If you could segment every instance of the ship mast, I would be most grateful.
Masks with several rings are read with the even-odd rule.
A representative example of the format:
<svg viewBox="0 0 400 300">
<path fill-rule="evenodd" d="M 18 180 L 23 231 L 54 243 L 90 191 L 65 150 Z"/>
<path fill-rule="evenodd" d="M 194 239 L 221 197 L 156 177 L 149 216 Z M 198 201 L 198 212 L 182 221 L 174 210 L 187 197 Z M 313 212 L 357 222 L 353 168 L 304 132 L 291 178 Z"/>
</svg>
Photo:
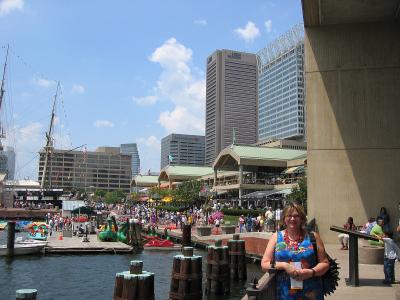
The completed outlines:
<svg viewBox="0 0 400 300">
<path fill-rule="evenodd" d="M 9 45 L 8 44 L 7 49 L 5 63 L 4 65 L 2 79 L 0 89 L 0 112 L 1 110 L 4 96 L 5 92 L 4 88 L 5 82 L 6 71 L 8 58 L 9 49 Z M 1 140 L 5 138 L 6 136 L 4 132 L 4 129 L 0 119 L 0 151 L 4 150 L 3 149 L 3 146 Z"/>
<path fill-rule="evenodd" d="M 56 92 L 54 98 L 51 117 L 48 133 L 47 131 L 46 136 L 46 146 L 44 147 L 45 153 L 45 160 L 44 165 L 41 182 L 41 189 L 45 188 L 44 187 L 45 180 L 47 169 L 49 158 L 53 149 L 52 131 L 53 131 L 55 115 L 55 107 L 58 94 L 60 88 L 60 84 L 58 81 Z"/>
</svg>

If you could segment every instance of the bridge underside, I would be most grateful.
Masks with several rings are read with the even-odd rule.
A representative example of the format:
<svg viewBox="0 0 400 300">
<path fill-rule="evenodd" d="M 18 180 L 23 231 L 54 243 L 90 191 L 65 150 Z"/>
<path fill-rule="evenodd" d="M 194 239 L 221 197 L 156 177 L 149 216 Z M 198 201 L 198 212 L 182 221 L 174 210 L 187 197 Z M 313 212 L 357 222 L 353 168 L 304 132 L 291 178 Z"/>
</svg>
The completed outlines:
<svg viewBox="0 0 400 300">
<path fill-rule="evenodd" d="M 343 225 L 349 216 L 353 216 L 356 224 L 364 224 L 369 216 L 377 217 L 380 207 L 385 206 L 390 214 L 392 230 L 398 225 L 400 195 L 399 191 L 400 175 L 400 27 L 399 19 L 400 2 L 396 0 L 302 0 L 305 29 L 306 81 L 308 168 L 308 181 L 309 215 L 316 218 L 322 235 L 327 241 L 334 242 L 336 234 L 329 231 L 329 225 Z"/>
</svg>

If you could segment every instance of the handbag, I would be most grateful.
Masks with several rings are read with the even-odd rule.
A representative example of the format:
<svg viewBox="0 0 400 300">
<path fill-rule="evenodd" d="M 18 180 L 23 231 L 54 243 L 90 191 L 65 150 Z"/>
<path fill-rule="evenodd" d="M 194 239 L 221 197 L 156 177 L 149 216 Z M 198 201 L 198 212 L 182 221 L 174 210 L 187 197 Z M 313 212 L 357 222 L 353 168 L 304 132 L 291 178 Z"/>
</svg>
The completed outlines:
<svg viewBox="0 0 400 300">
<path fill-rule="evenodd" d="M 340 269 L 339 265 L 336 260 L 336 259 L 331 258 L 325 251 L 328 260 L 329 262 L 329 269 L 324 275 L 320 276 L 322 285 L 322 288 L 324 296 L 329 295 L 335 291 L 338 285 L 339 279 L 340 281 L 339 274 L 339 269 Z M 310 239 L 312 243 L 315 256 L 318 259 L 317 247 L 316 240 L 314 235 L 311 231 L 310 234 Z"/>
</svg>

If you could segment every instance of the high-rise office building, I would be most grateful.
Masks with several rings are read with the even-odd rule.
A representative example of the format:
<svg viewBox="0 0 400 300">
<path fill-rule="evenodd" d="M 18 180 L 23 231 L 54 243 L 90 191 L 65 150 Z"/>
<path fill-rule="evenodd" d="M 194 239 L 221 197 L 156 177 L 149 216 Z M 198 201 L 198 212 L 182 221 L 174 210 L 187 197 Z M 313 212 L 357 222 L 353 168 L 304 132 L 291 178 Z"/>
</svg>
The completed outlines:
<svg viewBox="0 0 400 300">
<path fill-rule="evenodd" d="M 7 158 L 7 179 L 10 180 L 14 180 L 15 174 L 15 152 L 13 147 L 7 146 L 6 145 L 4 152 Z"/>
<path fill-rule="evenodd" d="M 66 190 L 95 188 L 108 191 L 119 190 L 126 192 L 130 192 L 131 168 L 131 155 L 120 154 L 119 147 L 102 147 L 94 151 L 77 151 L 53 149 L 48 160 L 47 169 L 44 184 L 45 187 L 58 188 L 62 188 Z M 42 179 L 45 161 L 45 153 L 42 149 L 40 153 L 39 164 L 39 183 Z"/>
<path fill-rule="evenodd" d="M 121 154 L 126 154 L 131 155 L 132 159 L 132 178 L 140 173 L 140 159 L 138 150 L 137 145 L 136 143 L 129 143 L 127 144 L 121 144 L 120 146 L 120 150 Z"/>
<path fill-rule="evenodd" d="M 258 141 L 263 141 L 271 139 L 282 139 L 286 138 L 295 139 L 304 139 L 305 135 L 305 96 L 304 73 L 304 29 L 301 23 L 293 28 L 263 49 L 257 54 L 258 64 L 259 92 L 258 97 L 259 101 L 258 114 Z"/>
<path fill-rule="evenodd" d="M 246 53 L 229 50 L 217 50 L 207 58 L 206 99 L 206 110 L 205 161 L 205 165 L 211 165 L 221 150 L 233 143 L 242 144 L 252 144 L 256 142 L 257 138 L 257 112 L 258 106 L 257 83 L 257 62 L 255 54 Z"/>
<path fill-rule="evenodd" d="M 185 165 L 204 166 L 205 141 L 205 137 L 197 135 L 177 134 L 170 134 L 162 139 L 161 144 L 161 169 L 168 165 Z"/>
</svg>

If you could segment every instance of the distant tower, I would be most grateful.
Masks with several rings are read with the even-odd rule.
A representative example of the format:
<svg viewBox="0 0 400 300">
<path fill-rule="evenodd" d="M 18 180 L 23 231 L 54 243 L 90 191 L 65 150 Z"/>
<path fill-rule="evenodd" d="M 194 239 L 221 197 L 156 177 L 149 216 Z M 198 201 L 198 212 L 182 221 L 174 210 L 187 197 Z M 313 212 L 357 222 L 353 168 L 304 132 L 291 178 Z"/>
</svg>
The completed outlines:
<svg viewBox="0 0 400 300">
<path fill-rule="evenodd" d="M 4 154 L 6 155 L 7 159 L 7 178 L 10 180 L 14 180 L 15 174 L 15 157 L 16 155 L 13 147 L 6 146 L 5 149 Z"/>
<path fill-rule="evenodd" d="M 303 140 L 306 134 L 305 129 L 306 118 L 305 111 L 304 57 L 304 26 L 300 24 L 294 27 L 276 40 L 263 49 L 257 54 L 258 62 L 259 93 L 258 124 L 258 142 L 274 139 L 286 139 L 284 138 Z"/>
<path fill-rule="evenodd" d="M 126 144 L 121 144 L 120 149 L 120 153 L 123 154 L 128 154 L 132 156 L 132 177 L 138 175 L 140 172 L 140 159 L 136 143 L 130 143 Z"/>
<path fill-rule="evenodd" d="M 233 143 L 233 136 L 235 136 L 235 143 L 240 144 L 252 144 L 256 142 L 257 138 L 257 117 L 258 101 L 257 86 L 258 82 L 257 77 L 257 60 L 255 54 L 246 53 L 229 50 L 217 50 L 207 58 L 206 101 L 206 121 L 205 150 L 205 165 L 212 165 L 219 152 Z"/>
<path fill-rule="evenodd" d="M 183 165 L 204 166 L 205 136 L 182 134 L 175 134 L 173 133 L 163 138 L 161 142 L 161 170 L 168 165 Z"/>
</svg>

